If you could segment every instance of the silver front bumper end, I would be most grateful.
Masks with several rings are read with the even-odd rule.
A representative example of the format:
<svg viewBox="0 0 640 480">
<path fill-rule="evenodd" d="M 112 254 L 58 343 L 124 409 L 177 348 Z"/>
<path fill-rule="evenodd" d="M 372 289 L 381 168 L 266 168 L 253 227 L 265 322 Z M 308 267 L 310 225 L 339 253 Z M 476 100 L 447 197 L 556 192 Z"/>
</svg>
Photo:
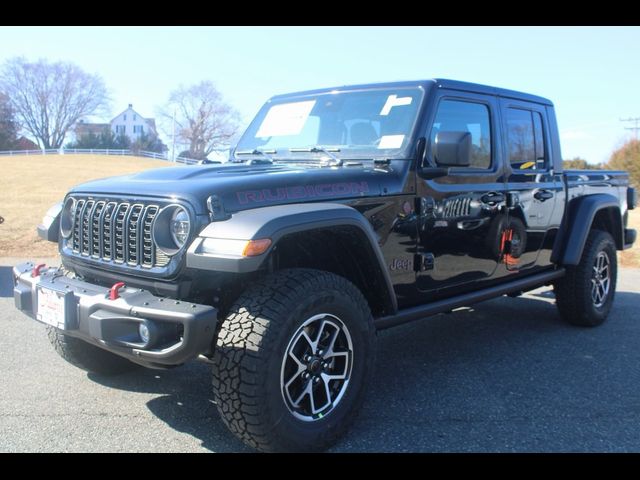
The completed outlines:
<svg viewBox="0 0 640 480">
<path fill-rule="evenodd" d="M 217 322 L 217 309 L 210 306 L 155 296 L 145 290 L 126 287 L 119 290 L 119 299 L 109 300 L 110 289 L 66 276 L 57 268 L 42 269 L 37 276 L 33 276 L 34 265 L 30 262 L 13 267 L 14 289 L 14 300 L 16 308 L 35 319 L 42 321 L 38 313 L 38 296 L 42 288 L 56 293 L 63 305 L 64 314 L 55 326 L 67 335 L 79 338 L 140 364 L 154 368 L 162 368 L 179 365 L 202 354 L 209 355 L 213 347 L 213 339 Z M 163 333 L 162 339 L 157 341 L 155 345 L 144 345 L 137 334 L 140 322 L 147 322 Z"/>
</svg>

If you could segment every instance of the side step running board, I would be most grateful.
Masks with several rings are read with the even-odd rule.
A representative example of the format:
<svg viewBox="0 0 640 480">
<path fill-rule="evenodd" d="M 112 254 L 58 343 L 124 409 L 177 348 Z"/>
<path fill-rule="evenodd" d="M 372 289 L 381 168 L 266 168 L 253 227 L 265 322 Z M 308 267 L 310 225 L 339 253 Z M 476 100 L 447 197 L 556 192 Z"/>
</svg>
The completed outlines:
<svg viewBox="0 0 640 480">
<path fill-rule="evenodd" d="M 439 300 L 428 304 L 401 310 L 397 314 L 378 318 L 374 320 L 375 329 L 384 329 L 452 310 L 459 307 L 466 306 L 513 292 L 522 291 L 533 289 L 548 283 L 563 276 L 565 272 L 564 268 L 537 274 L 522 278 L 503 284 L 464 294 L 450 298 Z"/>
</svg>

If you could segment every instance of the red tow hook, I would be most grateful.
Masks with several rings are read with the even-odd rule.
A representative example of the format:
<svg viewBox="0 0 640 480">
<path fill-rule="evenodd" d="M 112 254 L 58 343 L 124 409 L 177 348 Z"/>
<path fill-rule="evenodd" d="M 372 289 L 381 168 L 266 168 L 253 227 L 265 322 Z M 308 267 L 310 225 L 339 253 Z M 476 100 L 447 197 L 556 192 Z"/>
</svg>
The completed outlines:
<svg viewBox="0 0 640 480">
<path fill-rule="evenodd" d="M 109 291 L 109 300 L 115 300 L 119 298 L 119 289 L 125 287 L 125 282 L 118 282 L 113 285 Z"/>
<path fill-rule="evenodd" d="M 40 276 L 40 270 L 46 267 L 46 264 L 39 264 L 33 268 L 31 275 L 33 278 Z"/>
</svg>

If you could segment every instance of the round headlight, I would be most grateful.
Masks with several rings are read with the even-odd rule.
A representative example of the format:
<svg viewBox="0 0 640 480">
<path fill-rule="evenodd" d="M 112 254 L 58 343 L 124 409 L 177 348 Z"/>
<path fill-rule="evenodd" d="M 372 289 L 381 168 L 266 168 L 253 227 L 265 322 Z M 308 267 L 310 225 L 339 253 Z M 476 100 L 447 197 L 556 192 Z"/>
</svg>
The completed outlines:
<svg viewBox="0 0 640 480">
<path fill-rule="evenodd" d="M 174 204 L 165 207 L 158 213 L 154 220 L 153 229 L 153 240 L 158 249 L 168 256 L 176 255 L 185 245 L 188 240 L 190 232 L 190 218 L 186 209 L 179 205 Z"/>
<path fill-rule="evenodd" d="M 76 200 L 70 196 L 65 202 L 62 211 L 60 221 L 60 231 L 64 239 L 65 238 L 69 238 L 73 230 L 74 216 L 75 216 Z"/>
<path fill-rule="evenodd" d="M 170 230 L 172 238 L 178 249 L 182 247 L 188 239 L 190 230 L 190 221 L 187 212 L 181 207 L 177 207 L 172 216 L 170 223 Z"/>
</svg>

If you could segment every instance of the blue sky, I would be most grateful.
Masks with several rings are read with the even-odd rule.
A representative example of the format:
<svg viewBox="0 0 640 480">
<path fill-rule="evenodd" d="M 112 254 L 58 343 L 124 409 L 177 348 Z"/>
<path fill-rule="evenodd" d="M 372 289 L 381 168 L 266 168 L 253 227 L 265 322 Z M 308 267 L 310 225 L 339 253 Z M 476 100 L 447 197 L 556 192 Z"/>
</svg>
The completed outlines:
<svg viewBox="0 0 640 480">
<path fill-rule="evenodd" d="M 640 27 L 634 27 L 316 27 L 0 27 L 0 62 L 12 56 L 23 55 L 30 59 L 43 58 L 75 62 L 86 70 L 102 75 L 112 94 L 114 116 L 131 102 L 141 115 L 152 117 L 167 99 L 169 92 L 180 84 L 196 83 L 204 79 L 213 80 L 228 101 L 237 108 L 247 124 L 265 99 L 277 93 L 356 83 L 438 77 L 458 79 L 525 91 L 549 98 L 555 103 L 561 132 L 564 158 L 580 156 L 594 163 L 607 160 L 611 151 L 632 134 L 619 119 L 640 116 Z"/>
</svg>

